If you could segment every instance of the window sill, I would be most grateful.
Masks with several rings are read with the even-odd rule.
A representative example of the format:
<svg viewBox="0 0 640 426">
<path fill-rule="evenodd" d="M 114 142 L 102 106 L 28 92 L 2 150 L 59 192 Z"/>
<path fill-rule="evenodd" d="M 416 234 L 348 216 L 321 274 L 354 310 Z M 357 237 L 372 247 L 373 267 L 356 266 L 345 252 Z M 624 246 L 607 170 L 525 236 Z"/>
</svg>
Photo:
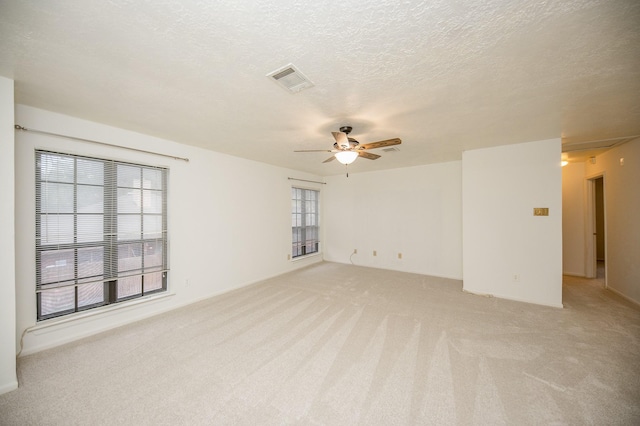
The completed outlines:
<svg viewBox="0 0 640 426">
<path fill-rule="evenodd" d="M 297 257 L 291 259 L 292 262 L 295 262 L 310 258 L 314 257 L 319 256 L 323 253 L 319 252 L 317 252 Z"/>
<path fill-rule="evenodd" d="M 128 308 L 139 305 L 157 301 L 174 296 L 176 293 L 164 292 L 163 293 L 146 296 L 118 303 L 100 307 L 59 317 L 43 320 L 38 322 L 33 326 L 24 331 L 34 332 L 38 335 L 37 331 L 64 324 L 89 318 L 107 314 L 122 309 Z"/>
</svg>

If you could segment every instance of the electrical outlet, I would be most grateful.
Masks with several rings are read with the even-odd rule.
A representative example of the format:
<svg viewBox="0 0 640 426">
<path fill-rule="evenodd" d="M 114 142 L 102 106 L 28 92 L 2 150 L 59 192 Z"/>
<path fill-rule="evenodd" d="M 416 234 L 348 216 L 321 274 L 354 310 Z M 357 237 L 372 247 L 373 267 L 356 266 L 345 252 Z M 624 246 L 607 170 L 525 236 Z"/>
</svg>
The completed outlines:
<svg viewBox="0 0 640 426">
<path fill-rule="evenodd" d="M 375 249 L 373 252 L 373 256 L 377 256 L 377 252 Z"/>
<path fill-rule="evenodd" d="M 190 285 L 190 281 L 187 277 L 187 279 L 185 279 L 185 287 L 189 287 Z"/>
<path fill-rule="evenodd" d="M 287 254 L 287 260 L 291 260 L 291 254 Z"/>
<path fill-rule="evenodd" d="M 519 282 L 520 280 L 520 275 L 518 274 L 514 274 L 513 277 L 513 281 L 515 282 Z"/>
<path fill-rule="evenodd" d="M 402 259 L 402 253 L 398 253 L 398 259 Z"/>
</svg>

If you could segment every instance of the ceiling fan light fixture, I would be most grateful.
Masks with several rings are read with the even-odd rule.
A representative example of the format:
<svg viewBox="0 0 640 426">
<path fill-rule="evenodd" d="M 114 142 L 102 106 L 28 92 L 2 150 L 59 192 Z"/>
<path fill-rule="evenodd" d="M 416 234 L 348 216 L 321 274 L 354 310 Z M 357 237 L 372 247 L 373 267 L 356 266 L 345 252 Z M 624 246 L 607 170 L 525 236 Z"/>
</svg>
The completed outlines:
<svg viewBox="0 0 640 426">
<path fill-rule="evenodd" d="M 341 163 L 347 165 L 353 163 L 358 156 L 358 152 L 352 151 L 340 151 L 335 154 L 335 158 Z"/>
</svg>

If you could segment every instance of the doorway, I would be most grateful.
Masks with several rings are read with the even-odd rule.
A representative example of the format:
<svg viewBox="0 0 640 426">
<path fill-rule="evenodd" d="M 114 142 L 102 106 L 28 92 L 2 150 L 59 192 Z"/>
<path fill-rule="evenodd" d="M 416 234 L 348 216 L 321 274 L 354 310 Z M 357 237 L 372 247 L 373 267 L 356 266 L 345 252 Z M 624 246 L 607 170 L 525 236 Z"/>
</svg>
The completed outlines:
<svg viewBox="0 0 640 426">
<path fill-rule="evenodd" d="M 606 287 L 606 224 L 605 201 L 605 179 L 604 175 L 599 175 L 587 179 L 587 225 L 586 276 L 589 278 L 596 278 L 601 279 Z"/>
</svg>

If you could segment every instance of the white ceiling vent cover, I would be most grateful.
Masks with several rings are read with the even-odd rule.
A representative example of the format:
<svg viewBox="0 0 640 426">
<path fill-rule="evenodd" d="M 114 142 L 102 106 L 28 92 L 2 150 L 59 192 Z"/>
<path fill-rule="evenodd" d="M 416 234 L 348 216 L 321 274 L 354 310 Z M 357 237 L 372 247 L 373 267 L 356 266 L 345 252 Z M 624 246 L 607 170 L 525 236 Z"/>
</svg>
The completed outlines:
<svg viewBox="0 0 640 426">
<path fill-rule="evenodd" d="M 271 79 L 292 93 L 296 93 L 300 91 L 314 86 L 315 85 L 292 64 L 289 64 L 266 75 Z"/>
</svg>

